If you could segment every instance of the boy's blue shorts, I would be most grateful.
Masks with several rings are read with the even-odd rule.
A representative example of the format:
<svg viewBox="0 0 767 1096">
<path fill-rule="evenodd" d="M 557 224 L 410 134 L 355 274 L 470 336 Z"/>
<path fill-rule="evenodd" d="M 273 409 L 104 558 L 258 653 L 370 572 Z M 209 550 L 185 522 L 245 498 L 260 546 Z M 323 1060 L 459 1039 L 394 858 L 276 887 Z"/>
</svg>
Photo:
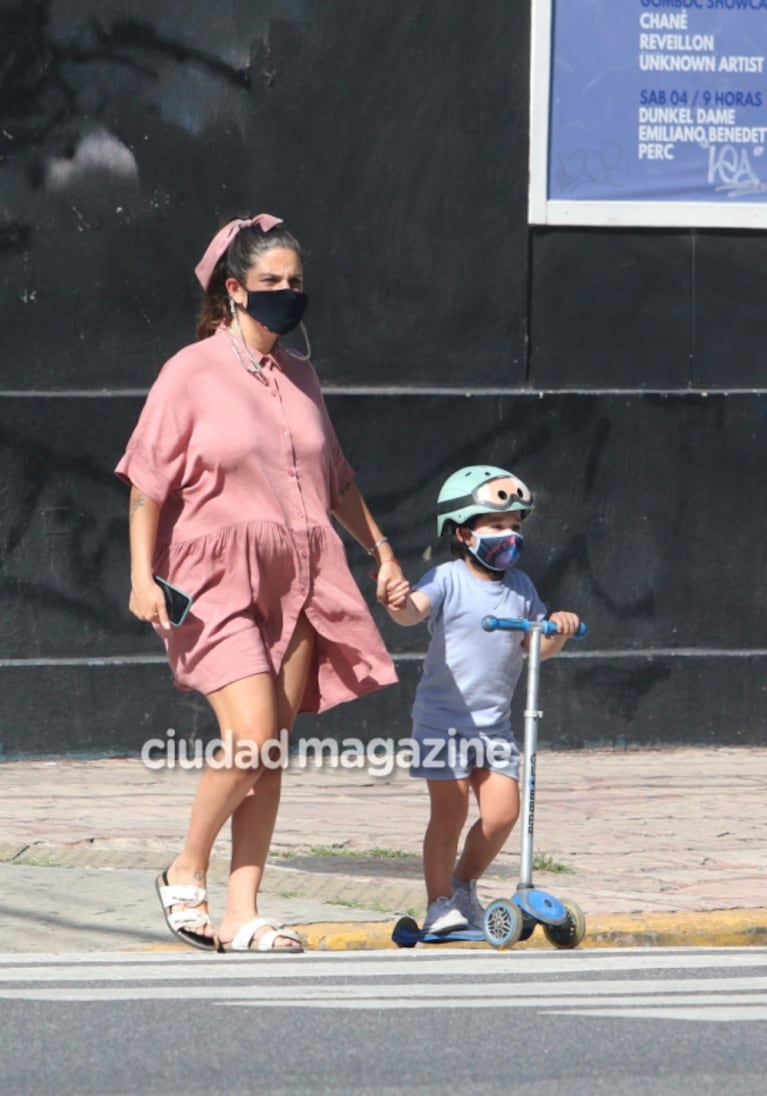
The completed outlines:
<svg viewBox="0 0 767 1096">
<path fill-rule="evenodd" d="M 477 727 L 469 731 L 461 731 L 454 728 L 444 730 L 413 723 L 411 776 L 433 780 L 453 780 L 467 778 L 475 769 L 485 769 L 503 774 L 516 781 L 519 777 L 520 752 L 512 732 L 486 732 Z"/>
</svg>

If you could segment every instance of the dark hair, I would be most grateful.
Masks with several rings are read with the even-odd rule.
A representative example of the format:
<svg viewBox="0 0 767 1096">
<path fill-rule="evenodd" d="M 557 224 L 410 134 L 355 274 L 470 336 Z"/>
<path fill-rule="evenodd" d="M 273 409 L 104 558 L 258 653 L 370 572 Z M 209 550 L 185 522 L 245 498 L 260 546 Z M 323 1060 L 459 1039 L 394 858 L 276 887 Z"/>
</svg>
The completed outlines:
<svg viewBox="0 0 767 1096">
<path fill-rule="evenodd" d="M 453 558 L 464 559 L 470 554 L 468 548 L 456 535 L 458 529 L 463 527 L 473 531 L 475 520 L 482 515 L 477 515 L 459 524 L 451 519 L 446 520 L 443 530 L 443 537 L 450 537 L 449 541 L 450 553 Z"/>
<path fill-rule="evenodd" d="M 295 237 L 280 224 L 266 233 L 257 224 L 241 229 L 216 264 L 210 278 L 197 319 L 196 332 L 198 339 L 207 338 L 220 326 L 231 322 L 226 280 L 232 276 L 244 287 L 249 272 L 261 256 L 276 248 L 289 248 L 303 260 L 301 248 Z"/>
</svg>

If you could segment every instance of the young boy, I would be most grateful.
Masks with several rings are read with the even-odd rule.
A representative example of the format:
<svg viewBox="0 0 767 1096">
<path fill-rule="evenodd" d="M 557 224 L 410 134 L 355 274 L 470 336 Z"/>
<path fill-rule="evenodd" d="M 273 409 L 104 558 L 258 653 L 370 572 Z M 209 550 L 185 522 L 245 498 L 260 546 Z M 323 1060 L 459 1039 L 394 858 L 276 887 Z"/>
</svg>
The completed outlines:
<svg viewBox="0 0 767 1096">
<path fill-rule="evenodd" d="M 529 577 L 514 567 L 523 545 L 522 524 L 533 506 L 532 494 L 522 481 L 504 469 L 481 465 L 462 468 L 445 481 L 438 495 L 437 531 L 450 535 L 453 560 L 430 570 L 411 591 L 393 590 L 386 607 L 393 621 L 410 627 L 427 619 L 431 637 L 413 707 L 414 760 L 410 775 L 427 779 L 431 810 L 423 845 L 423 863 L 428 905 L 423 931 L 442 933 L 464 928 L 482 929 L 484 913 L 475 887 L 506 841 L 519 814 L 519 752 L 510 727 L 511 700 L 522 669 L 526 636 L 516 631 L 485 632 L 480 625 L 484 615 L 542 620 L 547 611 Z M 579 627 L 579 617 L 572 612 L 552 612 L 549 619 L 557 624 L 559 634 L 541 638 L 541 658 L 555 656 Z M 460 857 L 456 863 L 459 839 L 467 817 L 471 792 L 476 798 L 480 816 L 469 831 Z"/>
</svg>

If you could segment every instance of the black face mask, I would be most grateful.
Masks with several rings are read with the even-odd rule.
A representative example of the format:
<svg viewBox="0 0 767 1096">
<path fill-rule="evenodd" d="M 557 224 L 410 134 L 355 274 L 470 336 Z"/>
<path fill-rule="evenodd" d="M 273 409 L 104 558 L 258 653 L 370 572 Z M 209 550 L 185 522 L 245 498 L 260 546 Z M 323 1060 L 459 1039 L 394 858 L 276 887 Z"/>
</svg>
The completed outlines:
<svg viewBox="0 0 767 1096">
<path fill-rule="evenodd" d="M 245 310 L 253 319 L 273 333 L 284 336 L 299 325 L 308 304 L 308 296 L 304 293 L 289 289 L 249 291 Z"/>
</svg>

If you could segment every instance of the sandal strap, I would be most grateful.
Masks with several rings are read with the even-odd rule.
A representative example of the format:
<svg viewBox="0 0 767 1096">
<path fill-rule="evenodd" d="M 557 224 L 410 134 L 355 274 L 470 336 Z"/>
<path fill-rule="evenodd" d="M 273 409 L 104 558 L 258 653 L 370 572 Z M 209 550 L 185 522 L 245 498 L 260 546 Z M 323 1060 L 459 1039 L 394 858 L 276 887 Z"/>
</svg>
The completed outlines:
<svg viewBox="0 0 767 1096">
<path fill-rule="evenodd" d="M 298 944 L 302 944 L 301 938 L 297 932 L 281 925 L 275 930 L 273 930 L 275 934 L 273 938 L 271 938 L 270 944 L 273 944 L 277 938 L 286 938 L 291 940 Z M 294 949 L 285 949 L 289 951 Z M 269 936 L 268 932 L 265 936 Z"/>
<path fill-rule="evenodd" d="M 184 905 L 190 907 L 196 907 L 208 900 L 207 890 L 194 885 L 178 884 L 169 884 L 159 888 L 161 901 L 165 909 L 169 910 L 175 905 Z"/>
<path fill-rule="evenodd" d="M 278 922 L 269 918 L 257 917 L 245 923 L 238 931 L 232 941 L 228 946 L 232 951 L 249 951 L 256 933 L 263 928 L 267 927 L 270 931 L 265 932 L 256 945 L 256 950 L 261 951 L 279 950 L 274 948 L 275 941 L 280 937 L 284 937 L 301 945 L 301 940 L 296 932 L 285 928 Z"/>
<path fill-rule="evenodd" d="M 269 927 L 275 929 L 279 927 L 277 922 L 263 917 L 257 917 L 248 921 L 238 930 L 230 944 L 231 949 L 237 951 L 244 951 L 249 950 L 253 938 L 259 930 L 265 927 Z"/>
<path fill-rule="evenodd" d="M 186 909 L 167 914 L 167 921 L 170 927 L 175 930 L 184 929 L 195 932 L 199 929 L 212 924 L 210 917 L 202 911 L 191 909 Z"/>
</svg>

